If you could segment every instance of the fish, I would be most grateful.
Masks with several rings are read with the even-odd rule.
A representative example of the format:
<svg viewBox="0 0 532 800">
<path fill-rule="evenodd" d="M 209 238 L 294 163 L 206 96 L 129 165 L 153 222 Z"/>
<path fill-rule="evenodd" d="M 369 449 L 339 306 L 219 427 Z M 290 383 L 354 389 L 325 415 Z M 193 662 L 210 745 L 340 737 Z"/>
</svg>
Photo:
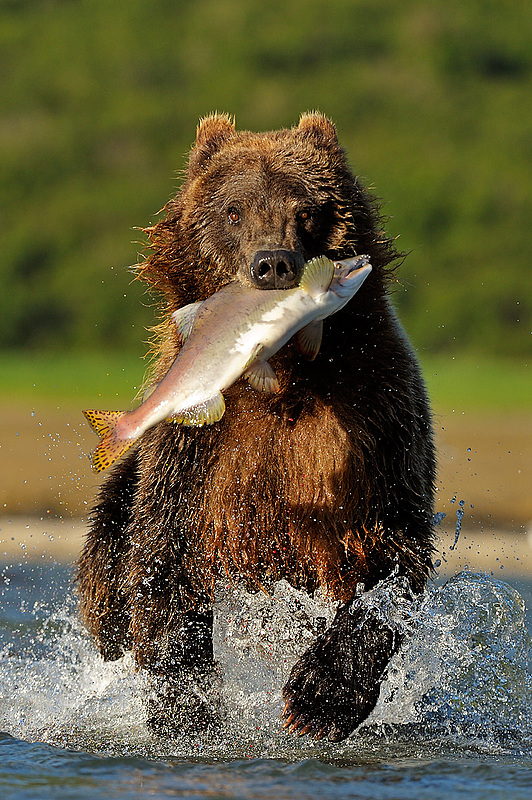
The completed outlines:
<svg viewBox="0 0 532 800">
<path fill-rule="evenodd" d="M 221 420 L 225 410 L 224 392 L 243 375 L 256 391 L 275 393 L 279 391 L 278 379 L 268 360 L 295 335 L 300 351 L 311 361 L 318 354 L 321 344 L 324 319 L 342 309 L 356 293 L 371 271 L 369 256 L 357 256 L 336 262 L 323 255 L 312 259 L 306 263 L 298 286 L 290 289 L 261 290 L 247 287 L 236 281 L 232 281 L 204 301 L 186 305 L 173 313 L 180 349 L 174 362 L 162 380 L 146 393 L 141 404 L 131 411 L 109 411 L 87 410 L 83 412 L 91 427 L 101 439 L 90 457 L 92 470 L 97 473 L 105 470 L 121 457 L 148 429 L 166 419 L 189 427 L 209 425 Z"/>
</svg>

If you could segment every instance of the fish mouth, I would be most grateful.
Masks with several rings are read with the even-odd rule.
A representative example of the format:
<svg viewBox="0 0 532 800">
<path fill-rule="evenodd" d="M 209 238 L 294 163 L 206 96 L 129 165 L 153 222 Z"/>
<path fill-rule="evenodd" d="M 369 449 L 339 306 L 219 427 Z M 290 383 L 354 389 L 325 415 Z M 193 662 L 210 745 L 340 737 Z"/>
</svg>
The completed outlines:
<svg viewBox="0 0 532 800">
<path fill-rule="evenodd" d="M 370 264 L 370 259 L 369 255 L 357 255 L 350 258 L 342 260 L 334 260 L 334 265 L 337 270 L 342 272 L 344 276 L 346 276 L 360 269 L 365 266 Z"/>
</svg>

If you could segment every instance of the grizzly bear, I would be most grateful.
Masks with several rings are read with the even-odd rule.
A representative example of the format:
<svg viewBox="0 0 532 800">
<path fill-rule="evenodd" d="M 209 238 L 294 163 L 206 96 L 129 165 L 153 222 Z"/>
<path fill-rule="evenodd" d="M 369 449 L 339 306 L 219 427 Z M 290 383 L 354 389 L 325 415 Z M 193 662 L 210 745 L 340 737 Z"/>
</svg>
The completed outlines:
<svg viewBox="0 0 532 800">
<path fill-rule="evenodd" d="M 153 681 L 149 723 L 158 732 L 208 729 L 221 719 L 212 638 L 214 589 L 218 580 L 229 577 L 249 590 L 261 591 L 281 579 L 310 594 L 320 589 L 337 604 L 335 619 L 293 666 L 283 691 L 285 726 L 292 731 L 338 741 L 348 736 L 374 709 L 388 664 L 404 635 L 385 610 L 360 602 L 377 584 L 392 575 L 400 576 L 397 602 L 407 603 L 422 591 L 432 570 L 433 536 L 434 450 L 428 401 L 417 361 L 388 298 L 398 253 L 382 231 L 378 207 L 351 172 L 333 124 L 320 113 L 306 113 L 294 128 L 265 133 L 237 132 L 229 116 L 214 114 L 200 121 L 180 192 L 166 205 L 166 217 L 146 230 L 150 251 L 138 272 L 161 299 L 153 382 L 163 377 L 180 348 L 170 314 L 185 304 L 203 300 L 232 280 L 266 290 L 297 285 L 306 261 L 323 253 L 335 260 L 367 253 L 374 269 L 349 305 L 326 321 L 321 349 L 314 361 L 305 360 L 291 341 L 271 360 L 281 387 L 276 395 L 257 392 L 241 379 L 226 392 L 226 413 L 219 423 L 194 429 L 165 421 L 149 429 L 103 482 L 77 572 L 82 614 L 105 659 L 118 659 L 128 649 Z"/>
</svg>

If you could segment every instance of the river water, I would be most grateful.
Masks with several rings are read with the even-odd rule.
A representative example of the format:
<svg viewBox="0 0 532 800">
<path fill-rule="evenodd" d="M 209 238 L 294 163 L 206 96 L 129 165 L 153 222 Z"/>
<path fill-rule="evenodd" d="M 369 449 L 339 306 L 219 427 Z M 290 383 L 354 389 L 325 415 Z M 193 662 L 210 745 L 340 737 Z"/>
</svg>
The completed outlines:
<svg viewBox="0 0 532 800">
<path fill-rule="evenodd" d="M 135 672 L 130 656 L 112 664 L 104 664 L 78 620 L 69 567 L 42 560 L 0 564 L 0 796 L 2 800 L 182 798 L 339 799 L 503 798 L 509 800 L 532 797 L 532 677 L 530 665 L 530 612 L 532 605 L 532 582 L 512 580 L 511 585 L 486 574 L 463 572 L 442 585 L 432 584 L 414 614 L 400 622 L 408 628 L 409 639 L 392 664 L 377 707 L 366 724 L 344 743 L 320 743 L 288 735 L 280 728 L 281 687 L 290 665 L 334 611 L 319 598 L 312 601 L 280 581 L 272 597 L 220 587 L 215 632 L 215 648 L 223 679 L 221 692 L 227 713 L 225 728 L 216 738 L 160 739 L 147 730 L 143 703 L 144 675 Z M 393 580 L 382 591 L 393 593 Z"/>
</svg>

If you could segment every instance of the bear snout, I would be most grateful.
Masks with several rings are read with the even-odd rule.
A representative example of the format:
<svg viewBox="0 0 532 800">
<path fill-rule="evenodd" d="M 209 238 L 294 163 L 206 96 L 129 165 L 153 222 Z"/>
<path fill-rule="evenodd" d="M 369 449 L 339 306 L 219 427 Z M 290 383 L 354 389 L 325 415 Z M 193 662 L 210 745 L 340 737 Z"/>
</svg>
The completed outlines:
<svg viewBox="0 0 532 800">
<path fill-rule="evenodd" d="M 296 285 L 301 277 L 304 265 L 304 259 L 301 253 L 283 249 L 275 250 L 260 250 L 254 255 L 250 268 L 250 276 L 254 285 L 261 289 L 289 289 Z"/>
</svg>

